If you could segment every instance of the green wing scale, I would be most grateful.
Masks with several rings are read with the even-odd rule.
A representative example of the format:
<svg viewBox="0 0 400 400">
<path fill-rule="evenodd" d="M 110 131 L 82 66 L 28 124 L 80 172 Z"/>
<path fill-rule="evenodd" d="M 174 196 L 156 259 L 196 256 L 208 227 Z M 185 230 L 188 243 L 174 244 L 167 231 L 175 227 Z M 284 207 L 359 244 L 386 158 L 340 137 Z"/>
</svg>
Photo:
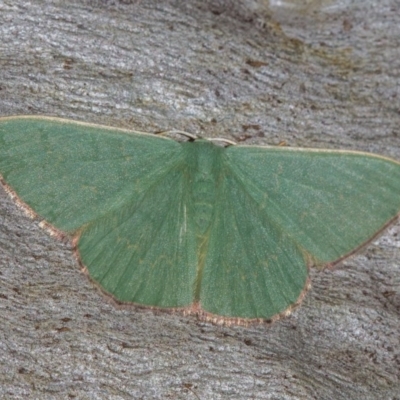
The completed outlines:
<svg viewBox="0 0 400 400">
<path fill-rule="evenodd" d="M 320 264 L 332 263 L 352 252 L 370 239 L 400 212 L 400 163 L 383 157 L 361 152 L 262 147 L 235 146 L 227 149 L 231 166 L 241 181 L 246 183 L 254 198 L 268 216 L 288 234 Z"/>
<path fill-rule="evenodd" d="M 46 117 L 10 117 L 0 119 L 0 172 L 3 183 L 14 191 L 22 202 L 55 228 L 64 232 L 74 240 L 80 260 L 93 280 L 117 301 L 165 309 L 179 309 L 217 323 L 248 323 L 253 321 L 272 320 L 286 314 L 301 301 L 308 286 L 308 268 L 312 265 L 324 265 L 337 262 L 365 244 L 397 216 L 400 209 L 400 163 L 368 153 L 259 146 L 231 146 L 224 148 L 205 140 L 181 143 L 158 136 Z"/>
</svg>

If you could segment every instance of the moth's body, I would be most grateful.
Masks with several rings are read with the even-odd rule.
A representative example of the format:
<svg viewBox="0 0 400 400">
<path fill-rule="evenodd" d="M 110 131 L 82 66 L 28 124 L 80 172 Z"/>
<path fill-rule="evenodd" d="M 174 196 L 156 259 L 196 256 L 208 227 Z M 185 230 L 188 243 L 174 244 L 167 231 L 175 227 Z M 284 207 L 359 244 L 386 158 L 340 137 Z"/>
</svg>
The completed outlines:
<svg viewBox="0 0 400 400">
<path fill-rule="evenodd" d="M 50 224 L 73 238 L 81 262 L 87 269 L 91 278 L 118 301 L 166 309 L 181 309 L 213 322 L 236 323 L 276 319 L 301 301 L 308 286 L 308 267 L 312 264 L 323 265 L 336 262 L 360 247 L 397 216 L 400 208 L 400 163 L 365 153 L 255 146 L 239 146 L 219 147 L 205 140 L 182 143 L 145 134 L 51 118 L 12 117 L 0 119 L 0 172 L 5 183 L 17 193 L 20 200 Z"/>
<path fill-rule="evenodd" d="M 186 159 L 187 167 L 187 175 L 186 177 L 191 198 L 191 203 L 194 209 L 192 211 L 198 237 L 202 240 L 214 217 L 214 208 L 216 203 L 219 186 L 221 179 L 221 172 L 224 148 L 216 146 L 212 142 L 205 140 L 196 140 L 194 143 L 190 142 L 182 143 Z"/>
</svg>

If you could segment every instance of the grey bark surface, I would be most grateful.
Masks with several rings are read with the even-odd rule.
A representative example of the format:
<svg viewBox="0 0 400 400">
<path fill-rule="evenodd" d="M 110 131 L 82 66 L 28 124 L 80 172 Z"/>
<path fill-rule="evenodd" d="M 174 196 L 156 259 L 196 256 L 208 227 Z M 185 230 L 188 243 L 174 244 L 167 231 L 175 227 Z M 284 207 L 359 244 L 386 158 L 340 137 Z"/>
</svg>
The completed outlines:
<svg viewBox="0 0 400 400">
<path fill-rule="evenodd" d="M 293 0 L 279 7 L 262 0 L 242 1 L 55 1 L 0 0 L 0 116 L 23 114 L 49 115 L 152 132 L 174 128 L 205 136 L 224 137 L 249 143 L 312 147 L 371 151 L 400 160 L 400 4 L 397 0 L 369 1 L 312 1 L 302 8 Z M 221 327 L 199 322 L 193 317 L 139 310 L 118 310 L 82 275 L 69 243 L 52 238 L 22 212 L 0 187 L 0 399 L 400 399 L 400 223 L 395 224 L 359 254 L 348 259 L 332 271 L 311 271 L 313 287 L 300 308 L 287 318 L 270 325 L 244 327 Z"/>
</svg>

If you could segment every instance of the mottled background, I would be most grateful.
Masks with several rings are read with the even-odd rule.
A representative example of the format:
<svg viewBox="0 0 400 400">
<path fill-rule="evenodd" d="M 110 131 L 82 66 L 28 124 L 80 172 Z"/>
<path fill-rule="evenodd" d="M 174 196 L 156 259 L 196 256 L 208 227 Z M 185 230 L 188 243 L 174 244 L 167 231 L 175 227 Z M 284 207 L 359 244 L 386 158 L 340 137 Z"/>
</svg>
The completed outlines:
<svg viewBox="0 0 400 400">
<path fill-rule="evenodd" d="M 400 4 L 397 0 L 279 1 L 256 0 L 182 1 L 76 0 L 52 1 L 0 0 L 0 115 L 43 114 L 152 132 L 175 128 L 206 136 L 216 136 L 262 144 L 277 144 L 285 140 L 286 145 L 371 151 L 400 160 Z M 0 187 L 0 399 L 8 399 L 356 399 L 400 400 L 400 224 L 394 225 L 358 255 L 346 260 L 333 271 L 312 272 L 313 288 L 302 305 L 290 317 L 274 324 L 247 328 L 215 326 L 180 316 L 146 311 L 116 310 L 81 273 L 70 244 L 55 240 L 38 227 L 38 222 L 28 219 Z"/>
</svg>

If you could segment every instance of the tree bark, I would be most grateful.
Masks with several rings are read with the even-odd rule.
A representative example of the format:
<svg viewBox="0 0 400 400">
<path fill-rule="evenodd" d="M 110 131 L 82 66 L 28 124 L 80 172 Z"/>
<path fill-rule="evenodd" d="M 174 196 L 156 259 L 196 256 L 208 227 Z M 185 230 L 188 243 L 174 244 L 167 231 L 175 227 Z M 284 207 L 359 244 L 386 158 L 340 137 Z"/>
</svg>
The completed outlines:
<svg viewBox="0 0 400 400">
<path fill-rule="evenodd" d="M 400 6 L 395 0 L 352 2 L 314 1 L 304 8 L 292 0 L 285 3 L 294 7 L 268 6 L 267 0 L 173 1 L 14 1 L 0 0 L 0 115 L 49 115 L 151 132 L 177 129 L 208 137 L 223 137 L 252 144 L 266 144 L 370 151 L 400 160 Z M 193 317 L 139 310 L 120 310 L 107 301 L 80 271 L 68 241 L 58 241 L 39 228 L 38 221 L 29 219 L 0 187 L 0 398 L 9 399 L 137 399 L 400 399 L 400 223 L 393 226 L 359 254 L 346 260 L 334 270 L 311 271 L 313 287 L 300 308 L 287 318 L 273 324 L 248 327 L 221 327 L 199 322 Z"/>
</svg>

